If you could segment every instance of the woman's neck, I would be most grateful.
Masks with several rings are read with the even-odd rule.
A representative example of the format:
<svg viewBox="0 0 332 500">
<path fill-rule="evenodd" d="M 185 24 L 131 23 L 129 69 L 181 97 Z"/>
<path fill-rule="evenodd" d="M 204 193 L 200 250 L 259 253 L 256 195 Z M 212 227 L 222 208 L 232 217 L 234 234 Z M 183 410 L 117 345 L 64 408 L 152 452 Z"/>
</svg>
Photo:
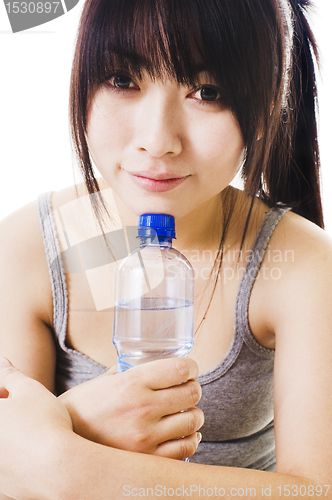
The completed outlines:
<svg viewBox="0 0 332 500">
<path fill-rule="evenodd" d="M 176 238 L 173 242 L 173 246 L 183 253 L 194 249 L 199 251 L 219 245 L 222 232 L 222 193 L 205 202 L 194 210 L 183 217 L 176 220 Z M 122 201 L 116 193 L 112 191 L 117 210 L 122 226 L 132 226 L 137 227 L 138 221 L 138 216 L 129 209 Z M 100 182 L 101 189 L 110 189 L 104 182 Z"/>
</svg>

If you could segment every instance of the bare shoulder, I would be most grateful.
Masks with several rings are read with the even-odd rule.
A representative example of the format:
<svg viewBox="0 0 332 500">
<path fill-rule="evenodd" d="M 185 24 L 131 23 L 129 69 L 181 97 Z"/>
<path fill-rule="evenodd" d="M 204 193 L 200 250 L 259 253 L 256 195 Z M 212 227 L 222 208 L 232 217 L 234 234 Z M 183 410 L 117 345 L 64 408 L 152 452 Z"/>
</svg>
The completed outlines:
<svg viewBox="0 0 332 500">
<path fill-rule="evenodd" d="M 310 255 L 313 250 L 320 252 L 331 251 L 332 239 L 325 231 L 315 224 L 289 210 L 281 219 L 273 232 L 270 242 L 270 247 L 274 250 L 282 250 L 286 249 L 296 251 L 298 261 L 300 264 L 300 258 L 305 260 Z M 250 244 L 256 236 L 259 229 L 270 209 L 263 201 L 257 198 L 254 202 L 247 233 Z M 240 190 L 233 188 L 237 198 L 237 210 L 235 210 L 235 216 L 237 223 L 241 218 L 245 220 L 244 214 L 248 214 L 252 200 L 247 194 Z M 239 226 L 242 232 L 243 228 Z"/>
<path fill-rule="evenodd" d="M 332 241 L 331 237 L 321 228 L 317 225 L 305 218 L 289 210 L 283 217 L 277 227 L 277 230 L 282 229 L 288 237 L 292 237 L 295 242 L 295 239 L 300 239 L 309 237 L 312 242 L 318 238 L 320 242 L 324 241 L 327 243 Z"/>
<path fill-rule="evenodd" d="M 37 200 L 20 208 L 0 221 L 0 231 L 1 235 L 0 254 L 2 257 L 11 255 L 13 261 L 19 262 L 19 257 L 25 257 L 25 263 L 31 265 L 40 258 L 40 253 L 43 248 L 43 244 L 38 213 Z"/>
<path fill-rule="evenodd" d="M 38 210 L 38 202 L 35 200 L 12 213 L 0 221 L 0 266 L 1 286 L 0 294 L 8 294 L 11 289 L 14 303 L 38 317 L 48 325 L 53 325 L 53 297 L 40 220 Z M 73 186 L 51 194 L 52 210 L 54 210 L 53 203 L 58 207 L 76 198 L 76 190 Z M 83 194 L 83 186 L 78 186 L 78 192 Z"/>
<path fill-rule="evenodd" d="M 47 262 L 39 219 L 37 202 L 35 201 L 19 209 L 0 222 L 0 355 L 9 358 L 12 363 L 26 374 L 44 384 L 50 390 L 54 390 L 55 347 L 51 331 L 53 322 L 53 302 L 52 291 Z"/>
<path fill-rule="evenodd" d="M 288 329 L 290 318 L 294 315 L 294 324 L 305 313 L 315 315 L 313 302 L 322 295 L 320 291 L 324 290 L 324 298 L 321 303 L 328 301 L 332 291 L 332 239 L 323 229 L 293 212 L 289 211 L 283 216 L 274 229 L 265 252 L 251 295 L 249 307 L 249 318 L 252 331 L 262 344 L 266 347 L 275 348 L 277 331 Z M 261 201 L 257 200 L 251 226 L 249 248 L 251 249 L 258 230 L 270 209 Z"/>
<path fill-rule="evenodd" d="M 330 298 L 332 293 L 332 238 L 322 229 L 315 224 L 292 212 L 287 212 L 275 228 L 262 264 L 267 270 L 265 278 L 261 277 L 258 287 L 266 312 L 266 319 L 270 325 L 270 330 L 275 332 L 282 329 L 281 323 L 287 322 L 294 315 L 294 322 L 305 316 L 309 319 L 308 314 L 317 314 L 317 307 L 329 307 Z M 321 303 L 315 305 L 316 301 Z"/>
<path fill-rule="evenodd" d="M 52 293 L 38 212 L 37 200 L 15 211 L 0 222 L 0 270 L 3 285 L 2 289 L 3 293 L 9 293 L 9 288 L 13 288 L 13 292 L 18 303 L 19 299 L 30 302 L 30 309 L 34 308 L 37 315 L 50 324 L 52 320 Z"/>
<path fill-rule="evenodd" d="M 332 238 L 320 227 L 306 219 L 292 212 L 288 212 L 283 217 L 277 226 L 271 238 L 271 247 L 274 251 L 278 249 L 284 252 L 292 252 L 291 268 L 295 272 L 303 270 L 304 265 L 308 273 L 309 269 L 316 269 L 323 267 L 329 263 L 332 264 Z"/>
</svg>

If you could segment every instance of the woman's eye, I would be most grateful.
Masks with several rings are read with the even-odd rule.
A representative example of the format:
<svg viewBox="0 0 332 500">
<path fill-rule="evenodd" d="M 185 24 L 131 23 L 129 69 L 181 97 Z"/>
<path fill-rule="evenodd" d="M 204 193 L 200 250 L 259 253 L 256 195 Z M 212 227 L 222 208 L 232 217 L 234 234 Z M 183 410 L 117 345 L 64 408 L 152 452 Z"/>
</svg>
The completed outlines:
<svg viewBox="0 0 332 500">
<path fill-rule="evenodd" d="M 112 86 L 119 89 L 126 89 L 133 88 L 134 84 L 131 78 L 125 75 L 118 75 L 114 76 L 109 80 Z"/>
<path fill-rule="evenodd" d="M 197 99 L 204 101 L 217 101 L 221 98 L 221 94 L 219 90 L 217 88 L 211 87 L 202 87 L 194 93 L 193 96 Z"/>
</svg>

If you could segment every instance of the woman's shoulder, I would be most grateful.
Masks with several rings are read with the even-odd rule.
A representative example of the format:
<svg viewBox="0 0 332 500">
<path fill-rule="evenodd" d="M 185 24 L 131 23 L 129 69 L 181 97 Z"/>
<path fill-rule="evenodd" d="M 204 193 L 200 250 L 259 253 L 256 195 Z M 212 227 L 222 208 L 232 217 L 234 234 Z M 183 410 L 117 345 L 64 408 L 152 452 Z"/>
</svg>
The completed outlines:
<svg viewBox="0 0 332 500">
<path fill-rule="evenodd" d="M 275 250 L 292 250 L 297 254 L 298 262 L 302 259 L 313 258 L 313 251 L 317 255 L 326 252 L 331 252 L 332 248 L 332 238 L 326 231 L 307 219 L 289 210 L 284 214 L 276 225 L 272 233 L 269 243 L 269 248 Z M 250 241 L 254 240 L 260 228 L 271 209 L 265 202 L 257 198 L 254 201 L 252 212 L 248 228 L 248 237 Z M 252 199 L 242 191 L 236 190 L 237 198 L 237 203 L 242 213 L 248 213 Z"/>
<path fill-rule="evenodd" d="M 29 263 L 32 263 L 36 258 L 36 253 L 43 245 L 39 219 L 37 202 L 36 200 L 19 208 L 0 221 L 0 225 L 1 243 L 0 247 L 2 256 L 9 251 L 13 258 L 23 255 L 27 258 L 29 258 Z"/>
<path fill-rule="evenodd" d="M 0 221 L 0 272 L 3 294 L 14 289 L 18 301 L 30 304 L 29 310 L 34 310 L 36 315 L 43 319 L 46 324 L 52 324 L 53 318 L 53 310 L 52 291 L 44 243 L 43 234 L 39 213 L 39 201 L 36 199 L 13 212 Z M 72 206 L 80 205 L 79 200 L 84 200 L 83 205 L 87 205 L 86 198 L 87 193 L 82 183 L 52 193 L 50 199 L 50 207 L 61 251 L 61 246 L 64 241 L 63 232 L 59 226 L 61 212 L 64 208 L 64 214 L 68 214 L 68 220 L 74 233 L 77 230 L 69 215 L 76 212 Z"/>
<path fill-rule="evenodd" d="M 38 261 L 40 256 L 44 251 L 43 237 L 42 232 L 39 213 L 40 206 L 40 201 L 36 199 L 13 212 L 0 221 L 1 247 L 2 254 L 7 250 L 14 253 L 16 255 L 20 253 L 29 258 L 29 262 Z M 50 207 L 53 214 L 62 206 L 84 195 L 84 189 L 83 185 L 75 185 L 61 190 L 52 192 L 50 198 L 51 205 Z"/>
<path fill-rule="evenodd" d="M 251 297 L 250 304 L 251 329 L 257 333 L 261 331 L 271 340 L 271 347 L 274 347 L 276 333 L 280 328 L 280 322 L 295 316 L 294 323 L 299 322 L 302 316 L 309 313 L 314 297 L 321 297 L 322 302 L 326 301 L 326 308 L 330 300 L 330 292 L 332 288 L 332 238 L 322 229 L 315 224 L 291 211 L 287 211 L 276 225 L 268 242 Z M 258 214 L 254 223 L 258 228 L 271 209 L 258 200 L 258 207 L 255 213 Z"/>
<path fill-rule="evenodd" d="M 270 243 L 270 265 L 278 269 L 278 280 L 270 284 L 273 289 L 276 304 L 279 303 L 286 310 L 288 306 L 294 302 L 296 296 L 299 305 L 298 310 L 305 314 L 305 308 L 309 299 L 320 297 L 321 305 L 325 303 L 328 308 L 331 300 L 332 280 L 332 237 L 320 227 L 306 219 L 292 212 L 287 212 L 276 227 Z M 273 258 L 278 262 L 271 262 Z"/>
<path fill-rule="evenodd" d="M 289 210 L 282 218 L 278 224 L 271 238 L 271 248 L 278 249 L 283 251 L 290 250 L 294 251 L 294 263 L 300 266 L 310 261 L 327 257 L 332 257 L 332 238 L 326 231 L 307 219 Z"/>
<path fill-rule="evenodd" d="M 285 213 L 271 230 L 271 236 L 268 243 L 263 262 L 270 268 L 275 268 L 275 275 L 281 275 L 286 279 L 274 280 L 277 282 L 283 283 L 289 287 L 289 281 L 296 279 L 300 281 L 305 275 L 307 279 L 314 279 L 315 272 L 318 273 L 331 272 L 332 277 L 332 238 L 326 231 L 314 223 L 290 210 Z M 252 225 L 253 229 L 252 239 L 254 238 L 271 209 L 262 201 L 257 199 L 253 213 L 254 214 Z"/>
<path fill-rule="evenodd" d="M 52 293 L 42 235 L 39 219 L 37 201 L 33 201 L 12 213 L 0 221 L 0 271 L 2 287 L 2 293 L 14 295 L 16 303 L 30 304 L 29 309 L 47 324 L 52 324 Z"/>
</svg>

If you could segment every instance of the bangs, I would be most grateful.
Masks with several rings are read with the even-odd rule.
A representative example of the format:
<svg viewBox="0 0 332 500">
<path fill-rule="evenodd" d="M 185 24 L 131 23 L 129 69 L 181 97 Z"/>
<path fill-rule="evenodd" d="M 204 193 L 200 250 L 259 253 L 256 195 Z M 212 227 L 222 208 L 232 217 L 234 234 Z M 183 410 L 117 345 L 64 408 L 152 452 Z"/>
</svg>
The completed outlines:
<svg viewBox="0 0 332 500">
<path fill-rule="evenodd" d="M 180 85 L 196 86 L 201 84 L 199 72 L 206 71 L 221 91 L 224 105 L 231 110 L 239 123 L 246 147 L 254 144 L 261 125 L 268 126 L 269 112 L 273 107 L 276 114 L 281 112 L 281 96 L 285 94 L 286 71 L 284 39 L 291 36 L 286 31 L 279 0 L 264 1 L 260 0 L 86 0 L 81 19 L 72 73 L 72 112 L 74 128 L 79 129 L 83 125 L 79 133 L 81 143 L 86 129 L 86 116 L 89 103 L 98 86 L 114 75 L 122 71 L 138 81 L 147 75 L 153 80 L 173 79 Z"/>
<path fill-rule="evenodd" d="M 204 71 L 208 72 L 223 92 L 223 101 L 234 113 L 240 123 L 245 141 L 249 129 L 273 102 L 277 102 L 284 70 L 282 56 L 276 52 L 276 41 L 279 29 L 273 4 L 254 0 L 86 0 L 86 17 L 83 10 L 81 37 L 81 57 L 79 62 L 81 78 L 84 83 L 84 93 L 88 101 L 95 89 L 117 71 L 125 71 L 140 81 L 145 73 L 153 80 L 169 78 L 190 87 L 199 84 L 199 72 Z"/>
<path fill-rule="evenodd" d="M 116 71 L 125 70 L 138 79 L 142 79 L 143 73 L 147 74 L 152 80 L 163 80 L 167 78 L 175 80 L 180 84 L 193 85 L 198 84 L 198 72 L 207 71 L 215 78 L 217 77 L 211 58 L 211 52 L 204 42 L 204 30 L 200 24 L 201 13 L 196 2 L 191 2 L 175 0 L 168 1 L 148 0 L 115 0 L 104 3 L 104 8 L 100 10 L 97 22 L 102 21 L 100 28 L 92 30 L 98 34 L 98 39 L 90 47 L 89 68 L 90 84 L 100 84 Z"/>
</svg>

